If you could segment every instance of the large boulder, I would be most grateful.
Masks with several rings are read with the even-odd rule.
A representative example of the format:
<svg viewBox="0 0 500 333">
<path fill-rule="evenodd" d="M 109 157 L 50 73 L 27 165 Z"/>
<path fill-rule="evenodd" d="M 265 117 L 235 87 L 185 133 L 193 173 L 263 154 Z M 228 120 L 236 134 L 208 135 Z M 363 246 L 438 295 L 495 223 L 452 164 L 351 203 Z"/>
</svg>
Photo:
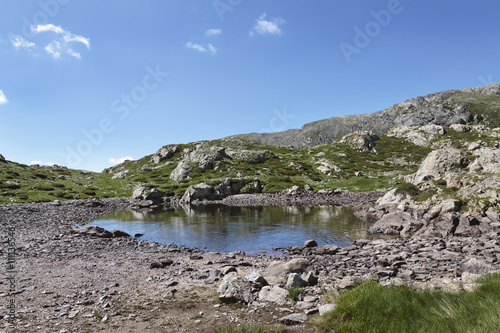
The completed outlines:
<svg viewBox="0 0 500 333">
<path fill-rule="evenodd" d="M 183 202 L 190 203 L 195 200 L 212 200 L 217 198 L 217 193 L 213 187 L 205 183 L 201 183 L 199 184 L 190 186 L 186 191 L 181 200 Z"/>
<path fill-rule="evenodd" d="M 436 138 L 436 136 L 445 134 L 446 132 L 442 126 L 437 125 L 433 124 L 422 126 L 407 126 L 403 125 L 394 127 L 387 133 L 387 136 L 407 139 L 410 142 L 416 145 L 421 146 L 426 146 L 430 145 L 431 141 Z"/>
<path fill-rule="evenodd" d="M 220 185 L 216 187 L 216 191 L 219 196 L 223 197 L 228 196 L 234 194 L 238 194 L 243 187 L 244 185 L 243 180 L 239 179 L 234 180 L 232 179 L 226 178 Z"/>
<path fill-rule="evenodd" d="M 368 131 L 363 131 L 361 132 L 357 132 L 349 134 L 343 137 L 340 141 L 340 143 L 345 143 L 353 149 L 361 151 L 368 151 L 374 148 L 376 144 L 375 141 L 379 140 L 379 136 L 372 132 Z"/>
<path fill-rule="evenodd" d="M 172 172 L 170 176 L 171 179 L 177 182 L 178 182 L 187 178 L 189 174 L 193 171 L 193 168 L 186 162 L 182 160 Z"/>
<path fill-rule="evenodd" d="M 400 204 L 405 200 L 407 196 L 400 193 L 396 193 L 397 189 L 393 189 L 389 191 L 385 194 L 385 195 L 376 200 L 376 204 L 380 206 L 396 206 Z"/>
<path fill-rule="evenodd" d="M 425 223 L 423 220 L 415 219 L 411 214 L 404 212 L 396 212 L 392 213 L 386 214 L 383 217 L 370 227 L 369 232 L 374 234 L 397 235 L 403 237 L 410 237 L 421 228 L 423 227 Z"/>
<path fill-rule="evenodd" d="M 278 286 L 266 286 L 261 289 L 257 298 L 261 301 L 273 302 L 279 305 L 285 305 L 287 302 L 287 298 L 288 294 L 287 290 L 283 289 Z"/>
<path fill-rule="evenodd" d="M 337 173 L 342 172 L 342 169 L 340 168 L 332 162 L 327 159 L 323 158 L 321 158 L 314 162 L 314 163 L 320 166 L 317 167 L 317 168 L 319 172 L 326 173 L 335 172 Z"/>
<path fill-rule="evenodd" d="M 183 160 L 185 163 L 189 162 L 194 163 L 199 165 L 199 167 L 205 170 L 213 169 L 213 162 L 222 160 L 226 156 L 224 148 L 217 145 L 212 146 L 207 143 L 203 142 L 196 145 L 195 149 L 184 149 L 183 156 L 184 154 Z"/>
<path fill-rule="evenodd" d="M 271 283 L 280 283 L 286 278 L 289 273 L 298 273 L 300 274 L 306 272 L 311 263 L 308 259 L 302 258 L 296 258 L 291 260 L 283 262 L 284 261 L 274 261 L 264 270 L 263 274 L 267 280 Z"/>
<path fill-rule="evenodd" d="M 156 152 L 151 158 L 151 163 L 153 163 L 157 164 L 161 162 L 174 156 L 175 153 L 179 151 L 179 146 L 174 144 L 175 145 L 168 145 L 163 147 Z"/>
<path fill-rule="evenodd" d="M 432 151 L 425 159 L 416 173 L 406 177 L 406 181 L 410 182 L 414 184 L 418 184 L 431 179 L 442 179 L 449 172 L 459 172 L 464 165 L 466 160 L 466 155 L 458 149 L 450 148 L 448 149 L 441 149 Z"/>
<path fill-rule="evenodd" d="M 130 170 L 126 169 L 128 170 L 124 170 L 117 173 L 112 176 L 112 179 L 121 179 L 126 177 L 129 172 L 130 174 Z"/>
<path fill-rule="evenodd" d="M 225 154 L 233 159 L 243 161 L 252 164 L 260 164 L 265 162 L 269 159 L 276 158 L 275 154 L 273 152 L 266 150 L 260 151 L 242 150 L 226 149 Z"/>
<path fill-rule="evenodd" d="M 143 200 L 149 200 L 155 203 L 160 203 L 163 199 L 164 194 L 160 191 L 155 188 L 149 188 L 140 186 L 136 186 L 133 191 L 132 199 Z"/>
<path fill-rule="evenodd" d="M 500 148 L 494 148 L 484 147 L 486 148 L 481 148 L 474 151 L 474 153 L 477 157 L 469 166 L 469 170 L 475 172 L 480 172 L 500 174 Z"/>
<path fill-rule="evenodd" d="M 252 286 L 248 281 L 240 277 L 235 274 L 230 274 L 225 276 L 219 285 L 218 290 L 220 300 L 224 302 L 235 302 L 239 301 L 244 303 L 248 303 L 253 302 L 254 298 L 251 292 Z"/>
</svg>

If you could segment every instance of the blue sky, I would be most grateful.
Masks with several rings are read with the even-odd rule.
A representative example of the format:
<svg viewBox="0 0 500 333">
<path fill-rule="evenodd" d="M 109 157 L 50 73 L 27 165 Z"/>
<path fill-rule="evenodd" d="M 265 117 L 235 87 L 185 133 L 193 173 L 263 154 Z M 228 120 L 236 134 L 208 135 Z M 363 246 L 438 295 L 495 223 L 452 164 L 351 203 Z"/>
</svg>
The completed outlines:
<svg viewBox="0 0 500 333">
<path fill-rule="evenodd" d="M 108 0 L 0 1 L 0 153 L 9 160 L 29 164 L 33 163 L 66 165 L 74 168 L 100 171 L 125 157 L 140 158 L 169 143 L 181 143 L 251 132 L 276 131 L 300 127 L 305 123 L 334 116 L 374 112 L 413 97 L 443 90 L 479 86 L 500 81 L 500 36 L 500 3 L 491 1 L 370 0 L 360 1 L 331 0 L 317 1 L 293 0 Z"/>
</svg>

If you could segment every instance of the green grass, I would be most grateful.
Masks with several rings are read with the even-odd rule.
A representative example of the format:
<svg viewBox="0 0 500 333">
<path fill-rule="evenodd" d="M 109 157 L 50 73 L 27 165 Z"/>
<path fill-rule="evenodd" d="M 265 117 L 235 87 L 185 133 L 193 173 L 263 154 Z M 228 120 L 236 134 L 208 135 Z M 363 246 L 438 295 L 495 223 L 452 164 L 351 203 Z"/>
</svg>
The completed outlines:
<svg viewBox="0 0 500 333">
<path fill-rule="evenodd" d="M 58 167 L 34 166 L 29 166 L 13 162 L 5 161 L 0 164 L 0 203 L 31 202 L 43 202 L 57 200 L 82 199 L 96 197 L 100 198 L 111 197 L 131 196 L 133 186 L 127 180 L 119 179 L 112 179 L 112 174 L 106 173 L 90 173 Z"/>
<path fill-rule="evenodd" d="M 454 332 L 500 332 L 500 272 L 482 277 L 478 281 L 481 285 L 475 292 L 448 293 L 443 291 L 418 291 L 406 286 L 392 287 L 384 287 L 373 281 L 362 284 L 353 289 L 331 297 L 335 299 L 337 306 L 334 311 L 326 314 L 312 323 L 320 332 L 417 332 L 428 333 L 437 332 L 441 333 Z"/>
<path fill-rule="evenodd" d="M 286 331 L 283 325 L 276 324 L 274 325 L 249 325 L 235 326 L 227 328 L 217 328 L 214 333 L 282 333 Z"/>
<path fill-rule="evenodd" d="M 297 287 L 293 287 L 293 288 L 288 289 L 288 298 L 295 302 L 296 301 L 297 301 L 299 296 L 304 292 L 304 288 Z"/>
</svg>

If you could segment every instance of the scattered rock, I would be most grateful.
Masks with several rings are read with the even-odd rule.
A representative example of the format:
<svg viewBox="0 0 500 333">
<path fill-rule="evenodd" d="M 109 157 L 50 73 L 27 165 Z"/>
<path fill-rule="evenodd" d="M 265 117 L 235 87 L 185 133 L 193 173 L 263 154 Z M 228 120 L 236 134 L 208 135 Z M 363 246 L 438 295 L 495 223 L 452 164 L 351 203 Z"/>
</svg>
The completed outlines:
<svg viewBox="0 0 500 333">
<path fill-rule="evenodd" d="M 282 306 L 286 304 L 287 302 L 288 291 L 278 286 L 264 286 L 260 291 L 258 297 L 259 300 L 262 301 L 272 302 Z"/>
<path fill-rule="evenodd" d="M 244 279 L 239 277 L 234 274 L 225 275 L 218 288 L 219 298 L 224 302 L 231 302 L 240 301 L 244 303 L 249 303 L 253 301 L 253 296 L 251 292 L 251 284 Z"/>
<path fill-rule="evenodd" d="M 306 240 L 304 243 L 304 247 L 308 248 L 317 247 L 318 245 L 316 241 L 312 239 L 310 240 Z"/>
<path fill-rule="evenodd" d="M 332 311 L 336 308 L 336 304 L 324 304 L 320 306 L 319 307 L 319 315 L 322 316 L 327 313 Z"/>
<path fill-rule="evenodd" d="M 100 227 L 94 226 L 85 226 L 81 228 L 76 227 L 72 228 L 71 229 L 71 233 L 73 233 L 83 235 L 87 235 L 102 238 L 109 238 L 114 237 L 112 233 Z"/>
<path fill-rule="evenodd" d="M 294 313 L 289 315 L 288 315 L 279 319 L 278 321 L 286 325 L 298 325 L 303 324 L 306 320 L 307 322 L 307 315 L 304 313 Z"/>
<path fill-rule="evenodd" d="M 301 278 L 299 274 L 295 273 L 290 273 L 288 276 L 287 280 L 285 285 L 287 289 L 301 287 L 305 287 L 309 284 Z"/>
</svg>

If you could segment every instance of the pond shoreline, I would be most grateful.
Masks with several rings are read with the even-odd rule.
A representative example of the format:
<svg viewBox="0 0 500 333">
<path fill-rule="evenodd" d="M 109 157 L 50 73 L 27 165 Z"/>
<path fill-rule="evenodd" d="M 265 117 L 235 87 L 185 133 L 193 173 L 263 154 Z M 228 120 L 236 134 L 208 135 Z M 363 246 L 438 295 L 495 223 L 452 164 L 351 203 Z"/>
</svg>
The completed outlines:
<svg viewBox="0 0 500 333">
<path fill-rule="evenodd" d="M 48 332 L 65 330 L 78 332 L 123 330 L 128 331 L 211 332 L 218 326 L 235 325 L 239 323 L 261 324 L 274 322 L 290 313 L 308 313 L 310 318 L 322 303 L 322 296 L 325 291 L 346 289 L 366 279 L 375 279 L 386 285 L 407 283 L 419 288 L 439 287 L 451 290 L 474 288 L 474 273 L 483 273 L 500 269 L 500 243 L 497 233 L 478 237 L 423 238 L 367 241 L 359 240 L 344 249 L 333 246 L 307 247 L 294 247 L 289 257 L 260 255 L 250 256 L 240 252 L 226 253 L 206 252 L 190 248 L 143 243 L 131 237 L 102 238 L 72 233 L 71 227 L 110 212 L 141 207 L 143 203 L 129 199 L 103 199 L 94 200 L 0 205 L 0 230 L 3 242 L 3 261 L 7 264 L 7 242 L 13 239 L 16 251 L 15 270 L 15 292 L 10 292 L 4 283 L 1 295 L 5 301 L 13 299 L 16 305 L 15 332 Z M 251 302 L 243 307 L 221 304 L 218 299 L 217 287 L 225 276 L 237 275 L 242 279 L 251 271 L 258 271 L 276 288 L 284 287 L 289 271 L 272 272 L 271 268 L 286 262 L 302 262 L 303 278 L 308 273 L 319 280 L 305 288 L 302 302 L 279 304 L 261 299 L 257 290 L 248 296 Z M 374 201 L 381 194 L 364 194 L 367 201 L 362 202 L 363 194 L 345 194 L 321 195 L 332 200 L 322 204 L 350 202 L 357 207 Z M 267 203 L 287 202 L 306 205 L 318 202 L 318 196 L 285 199 L 279 196 L 266 196 Z M 314 332 L 310 327 L 300 325 L 287 327 L 287 332 Z M 227 203 L 254 203 L 250 197 L 229 198 L 225 199 Z M 5 305 L 0 311 L 3 325 L 8 328 L 8 310 Z M 12 227 L 15 233 L 8 234 Z"/>
</svg>

